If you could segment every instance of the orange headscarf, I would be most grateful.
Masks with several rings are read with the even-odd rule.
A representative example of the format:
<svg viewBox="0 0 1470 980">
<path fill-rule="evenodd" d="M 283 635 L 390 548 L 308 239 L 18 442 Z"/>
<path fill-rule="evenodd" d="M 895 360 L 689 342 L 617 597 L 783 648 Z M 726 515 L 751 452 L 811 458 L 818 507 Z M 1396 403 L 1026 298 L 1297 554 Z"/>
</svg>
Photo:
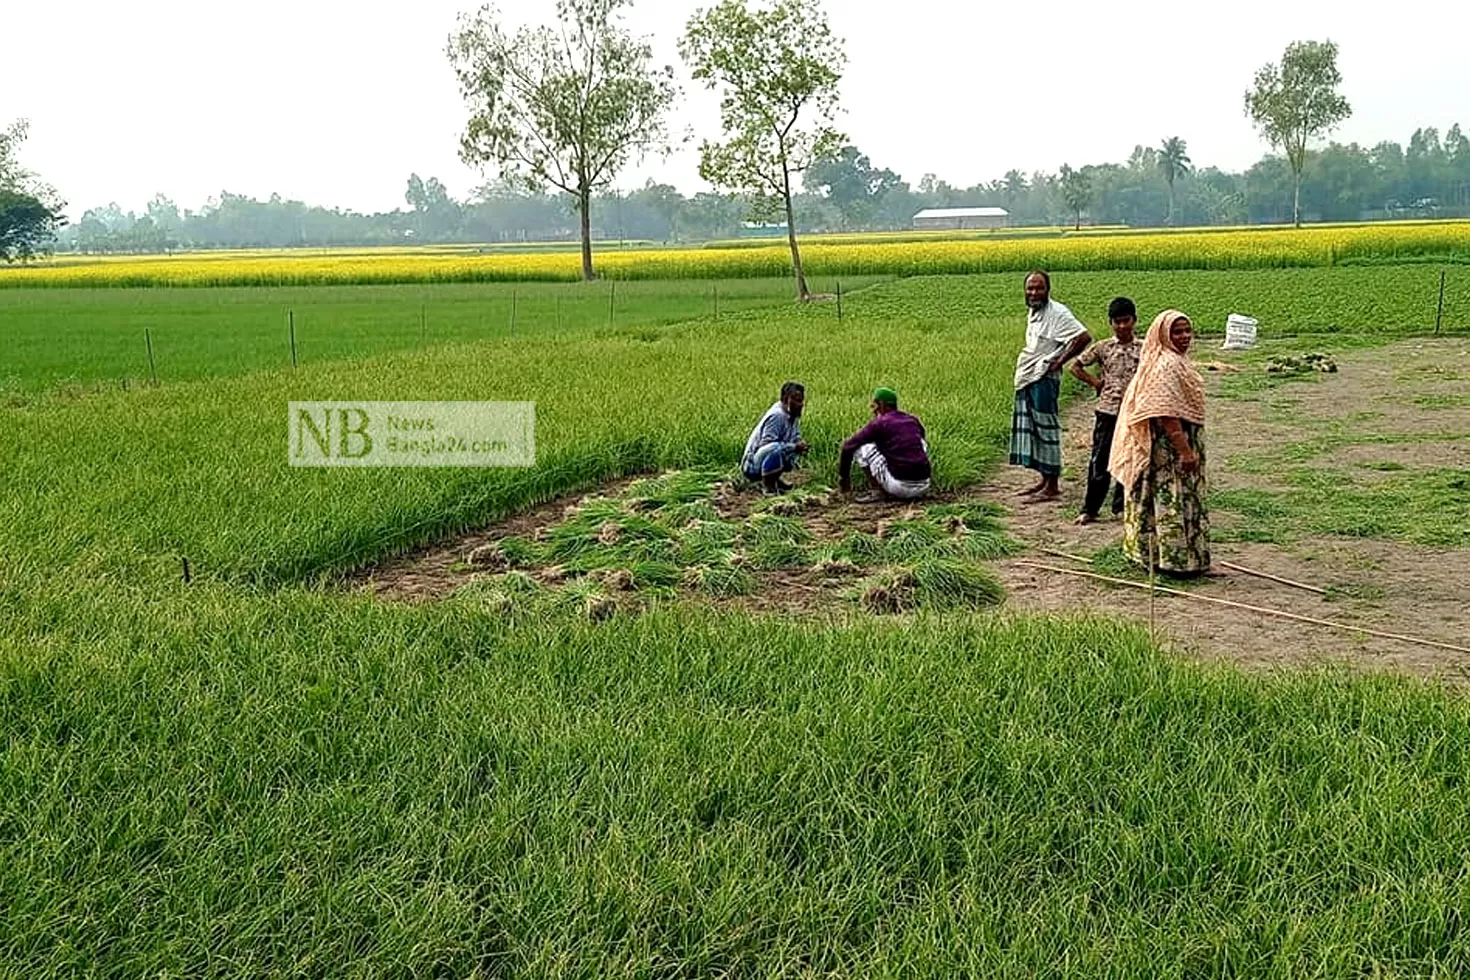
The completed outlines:
<svg viewBox="0 0 1470 980">
<path fill-rule="evenodd" d="M 1170 338 L 1172 325 L 1186 315 L 1176 310 L 1165 310 L 1155 318 L 1145 338 L 1136 374 L 1126 391 L 1120 408 L 1109 463 L 1110 474 L 1129 492 L 1149 464 L 1152 448 L 1151 419 L 1173 417 L 1203 425 L 1205 418 L 1204 389 L 1202 378 L 1186 356 L 1175 349 Z"/>
</svg>

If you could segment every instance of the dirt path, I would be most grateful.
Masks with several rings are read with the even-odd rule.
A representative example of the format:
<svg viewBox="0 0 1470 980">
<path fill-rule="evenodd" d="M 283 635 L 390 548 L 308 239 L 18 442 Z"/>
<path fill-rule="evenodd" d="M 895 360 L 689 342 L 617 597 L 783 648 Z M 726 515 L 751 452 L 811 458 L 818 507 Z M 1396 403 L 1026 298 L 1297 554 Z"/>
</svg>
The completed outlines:
<svg viewBox="0 0 1470 980">
<path fill-rule="evenodd" d="M 1344 443 L 1307 462 L 1331 470 L 1354 465 L 1352 481 L 1369 487 L 1385 474 L 1372 466 L 1392 466 L 1394 475 L 1465 465 L 1470 458 L 1470 340 L 1419 340 L 1336 355 L 1340 373 L 1274 387 L 1247 398 L 1212 397 L 1208 430 L 1213 490 L 1288 489 L 1261 459 L 1327 429 L 1338 433 Z M 1470 647 L 1470 549 L 1425 547 L 1374 538 L 1316 535 L 1284 544 L 1221 541 L 1213 546 L 1214 557 L 1334 591 L 1330 599 L 1231 571 L 1190 588 L 1200 594 Z M 1302 624 L 1182 599 L 1159 598 L 1152 609 L 1157 630 L 1183 653 L 1252 666 L 1336 662 L 1470 681 L 1470 656 Z M 1028 543 L 1085 556 L 1118 543 L 1121 529 L 1110 515 L 1091 527 L 1076 527 L 1070 520 L 1080 507 L 1091 427 L 1091 404 L 1079 399 L 1068 409 L 1064 444 L 1065 496 L 1058 504 L 1017 505 L 1014 493 L 1028 484 L 1028 472 L 1006 467 L 984 495 L 1009 510 L 1010 533 Z M 1148 621 L 1150 601 L 1145 593 L 1022 567 L 1013 560 L 998 563 L 1012 606 L 1029 610 L 1118 612 Z M 1249 522 L 1219 511 L 1211 519 L 1238 532 Z M 1067 560 L 1034 555 L 1027 559 L 1068 566 Z M 1413 436 L 1432 436 L 1434 441 L 1384 442 Z M 1210 376 L 1211 391 L 1218 396 L 1222 381 Z"/>
</svg>

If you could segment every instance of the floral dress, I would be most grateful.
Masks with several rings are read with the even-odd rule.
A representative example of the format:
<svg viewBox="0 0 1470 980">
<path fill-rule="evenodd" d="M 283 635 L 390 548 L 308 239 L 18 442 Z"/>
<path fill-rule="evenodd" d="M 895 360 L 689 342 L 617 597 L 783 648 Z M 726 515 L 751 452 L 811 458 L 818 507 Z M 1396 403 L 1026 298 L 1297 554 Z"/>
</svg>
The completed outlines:
<svg viewBox="0 0 1470 980">
<path fill-rule="evenodd" d="M 1211 566 L 1205 471 L 1206 457 L 1203 427 L 1185 420 L 1179 420 L 1190 447 L 1200 460 L 1195 473 L 1185 473 L 1180 466 L 1178 454 L 1158 418 L 1151 422 L 1152 450 L 1150 464 L 1126 496 L 1123 515 L 1124 527 L 1123 550 L 1128 558 L 1146 569 L 1151 565 L 1159 571 L 1180 575 L 1204 574 Z"/>
</svg>

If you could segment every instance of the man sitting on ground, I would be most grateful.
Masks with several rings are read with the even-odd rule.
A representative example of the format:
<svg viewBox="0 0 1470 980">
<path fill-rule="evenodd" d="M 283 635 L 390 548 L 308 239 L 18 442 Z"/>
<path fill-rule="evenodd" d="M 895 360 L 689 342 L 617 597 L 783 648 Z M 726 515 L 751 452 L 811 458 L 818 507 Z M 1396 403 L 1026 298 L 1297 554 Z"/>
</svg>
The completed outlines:
<svg viewBox="0 0 1470 980">
<path fill-rule="evenodd" d="M 793 487 L 781 479 L 781 474 L 794 470 L 799 456 L 807 452 L 808 444 L 801 438 L 800 420 L 804 407 L 804 386 L 797 381 L 788 381 L 782 385 L 779 399 L 762 417 L 748 439 L 741 462 L 742 471 L 748 480 L 761 482 L 766 493 L 777 494 L 789 491 Z"/>
<path fill-rule="evenodd" d="M 841 490 L 851 491 L 851 470 L 854 459 L 864 471 L 870 489 L 854 498 L 857 503 L 873 503 L 892 498 L 909 500 L 924 496 L 930 489 L 931 468 L 923 424 L 914 416 L 898 410 L 897 394 L 889 388 L 879 388 L 874 392 L 872 404 L 873 418 L 869 423 L 842 444 L 839 470 Z"/>
</svg>

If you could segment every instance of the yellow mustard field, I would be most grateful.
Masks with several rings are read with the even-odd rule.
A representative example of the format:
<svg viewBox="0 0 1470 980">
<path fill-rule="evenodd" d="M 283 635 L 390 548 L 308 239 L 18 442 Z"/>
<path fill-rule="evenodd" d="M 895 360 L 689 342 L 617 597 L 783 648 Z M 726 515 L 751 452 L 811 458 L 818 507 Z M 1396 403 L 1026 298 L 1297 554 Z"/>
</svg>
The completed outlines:
<svg viewBox="0 0 1470 980">
<path fill-rule="evenodd" d="M 1058 270 L 1131 270 L 1317 267 L 1356 262 L 1399 262 L 1446 256 L 1470 262 L 1470 221 L 1215 231 L 1162 231 L 1030 239 L 842 242 L 810 241 L 801 252 L 809 275 L 916 275 L 1019 271 L 1037 267 Z M 70 259 L 0 268 L 0 287 L 129 287 L 289 285 L 574 280 L 580 276 L 580 257 L 573 251 L 490 254 L 433 247 L 421 249 L 288 250 Z M 597 253 L 597 273 L 611 279 L 730 279 L 789 275 L 791 255 L 783 242 L 764 246 L 733 249 L 678 248 Z"/>
</svg>

